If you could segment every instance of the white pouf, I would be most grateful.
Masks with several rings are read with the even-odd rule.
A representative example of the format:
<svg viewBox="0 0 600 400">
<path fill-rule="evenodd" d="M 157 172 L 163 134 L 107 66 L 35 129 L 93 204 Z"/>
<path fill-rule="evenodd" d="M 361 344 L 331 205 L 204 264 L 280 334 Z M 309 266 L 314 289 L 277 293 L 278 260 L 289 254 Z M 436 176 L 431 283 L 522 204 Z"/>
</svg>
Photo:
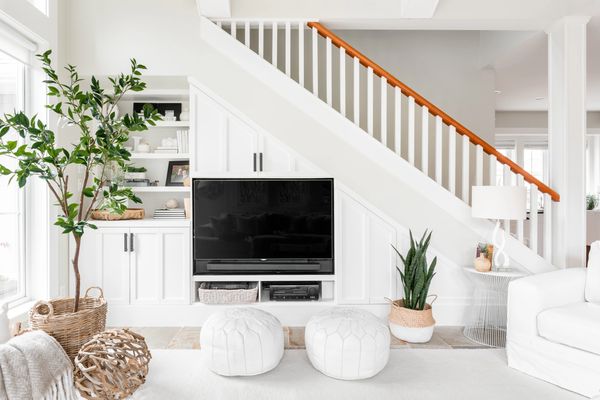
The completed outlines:
<svg viewBox="0 0 600 400">
<path fill-rule="evenodd" d="M 313 366 L 325 375 L 338 379 L 351 380 L 370 378 L 380 372 L 386 365 L 389 359 L 390 343 L 390 333 L 386 324 L 369 312 L 357 309 L 337 308 L 323 312 L 312 317 L 306 326 L 305 335 L 305 342 L 308 356 Z"/>
<path fill-rule="evenodd" d="M 283 329 L 278 319 L 267 312 L 253 308 L 245 307 L 243 308 L 229 308 L 215 313 L 209 317 L 201 329 L 200 344 L 202 355 L 209 369 L 218 374 L 226 376 L 244 376 L 257 375 L 269 371 L 278 365 L 283 355 L 284 349 L 284 342 Z"/>
</svg>

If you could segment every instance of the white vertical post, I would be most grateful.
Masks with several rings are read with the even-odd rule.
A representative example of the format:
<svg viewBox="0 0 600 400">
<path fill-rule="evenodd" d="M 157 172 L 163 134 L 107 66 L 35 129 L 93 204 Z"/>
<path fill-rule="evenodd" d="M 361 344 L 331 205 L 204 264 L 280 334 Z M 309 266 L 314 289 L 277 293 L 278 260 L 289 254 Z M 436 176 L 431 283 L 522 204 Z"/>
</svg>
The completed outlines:
<svg viewBox="0 0 600 400">
<path fill-rule="evenodd" d="M 468 136 L 463 136 L 462 139 L 462 198 L 464 202 L 469 203 L 470 195 L 470 168 L 469 164 L 470 160 L 470 148 L 469 146 L 470 142 Z"/>
<path fill-rule="evenodd" d="M 346 61 L 345 48 L 340 47 L 339 58 L 339 62 L 340 70 L 339 74 L 340 80 L 339 84 L 340 86 L 339 91 L 340 89 L 340 112 L 345 118 L 346 114 L 346 96 L 345 92 L 346 88 Z"/>
<path fill-rule="evenodd" d="M 511 186 L 512 184 L 510 167 L 504 163 L 503 168 L 503 186 Z M 504 228 L 507 234 L 510 234 L 510 220 L 504 220 Z"/>
<path fill-rule="evenodd" d="M 258 32 L 259 56 L 264 59 L 264 22 L 260 21 L 262 22 L 259 22 Z"/>
<path fill-rule="evenodd" d="M 277 22 L 273 22 L 272 25 L 272 63 L 277 69 L 278 65 L 277 43 L 278 35 L 278 27 Z"/>
<path fill-rule="evenodd" d="M 353 115 L 355 125 L 360 125 L 360 71 L 359 67 L 360 67 L 359 59 L 356 57 L 354 57 L 353 62 L 353 77 L 354 81 L 353 88 L 354 106 Z"/>
<path fill-rule="evenodd" d="M 448 189 L 452 194 L 456 195 L 456 135 L 456 128 L 450 124 L 449 129 L 449 144 L 448 149 L 449 153 L 448 162 Z"/>
<path fill-rule="evenodd" d="M 476 145 L 476 169 L 475 184 L 479 186 L 483 185 L 483 166 L 484 160 L 483 151 L 483 147 L 479 145 Z"/>
<path fill-rule="evenodd" d="M 246 21 L 244 25 L 245 37 L 245 45 L 250 48 L 251 44 L 250 29 L 250 22 L 248 21 Z"/>
<path fill-rule="evenodd" d="M 232 21 L 230 25 L 230 32 L 231 36 L 235 39 L 237 39 L 237 25 L 236 21 Z"/>
<path fill-rule="evenodd" d="M 291 23 L 286 21 L 285 26 L 285 72 L 287 76 L 291 76 Z"/>
<path fill-rule="evenodd" d="M 568 16 L 561 19 L 548 29 L 548 52 L 549 120 L 550 182 L 553 189 L 559 193 L 561 202 L 552 202 L 553 228 L 552 263 L 559 267 L 580 267 L 585 265 L 586 221 L 586 214 L 583 200 L 585 195 L 585 183 L 584 142 L 586 129 L 586 58 L 587 48 L 586 27 L 589 20 L 588 16 Z"/>
<path fill-rule="evenodd" d="M 519 241 L 523 243 L 524 241 L 524 221 L 522 220 L 517 220 L 517 237 Z M 524 177 L 521 175 L 517 175 L 517 186 L 524 186 Z M 529 185 L 532 186 L 534 185 Z"/>
<path fill-rule="evenodd" d="M 598 186 L 600 186 L 600 137 L 596 136 L 597 135 L 592 135 L 591 137 L 593 145 L 592 149 L 593 155 L 593 159 L 594 161 L 591 167 L 593 168 L 591 183 L 592 182 L 591 193 L 598 193 Z"/>
<path fill-rule="evenodd" d="M 544 257 L 547 261 L 552 259 L 552 230 L 553 232 L 552 223 L 552 200 L 549 194 L 545 193 L 544 196 L 544 241 L 543 247 Z"/>
<path fill-rule="evenodd" d="M 222 28 L 222 21 L 217 21 L 216 24 L 219 28 Z"/>
<path fill-rule="evenodd" d="M 421 144 L 421 169 L 424 174 L 428 176 L 428 171 L 429 161 L 428 157 L 429 153 L 429 117 L 429 112 L 428 107 L 422 105 L 422 128 L 421 137 L 422 135 Z"/>
<path fill-rule="evenodd" d="M 304 45 L 304 23 L 299 21 L 298 26 L 298 58 L 299 62 L 298 67 L 298 80 L 300 85 L 304 88 L 304 50 L 305 52 Z"/>
<path fill-rule="evenodd" d="M 313 92 L 317 97 L 319 96 L 318 83 L 318 31 L 314 26 L 312 29 L 312 70 Z"/>
<path fill-rule="evenodd" d="M 326 40 L 326 100 L 328 105 L 332 107 L 332 43 L 331 38 L 328 37 Z"/>
<path fill-rule="evenodd" d="M 380 117 L 381 117 L 380 123 L 381 135 L 381 143 L 387 148 L 387 88 L 388 90 L 387 79 L 383 76 L 380 81 L 381 101 L 381 113 Z"/>
<path fill-rule="evenodd" d="M 373 96 L 373 69 L 370 67 L 368 67 L 367 74 L 367 132 L 373 137 L 373 101 L 374 103 Z"/>
<path fill-rule="evenodd" d="M 394 87 L 394 140 L 395 152 L 401 157 L 402 140 L 401 135 L 401 124 L 402 120 L 401 117 L 402 113 L 401 106 L 401 91 L 399 87 Z"/>
<path fill-rule="evenodd" d="M 408 98 L 409 101 L 408 106 L 408 160 L 411 165 L 415 165 L 415 100 L 411 95 Z"/>
<path fill-rule="evenodd" d="M 530 249 L 537 253 L 538 245 L 538 189 L 536 185 L 531 184 L 530 187 L 530 231 L 529 233 Z"/>
<path fill-rule="evenodd" d="M 443 145 L 443 138 L 442 133 L 443 125 L 441 116 L 436 116 L 435 121 L 436 126 L 435 129 L 435 179 L 438 184 L 441 185 L 443 184 L 443 171 L 442 167 L 443 155 L 442 151 Z"/>
<path fill-rule="evenodd" d="M 489 176 L 489 183 L 487 183 L 491 186 L 495 186 L 496 184 L 496 167 L 497 159 L 495 155 L 490 155 L 489 158 L 489 172 L 488 170 Z"/>
</svg>

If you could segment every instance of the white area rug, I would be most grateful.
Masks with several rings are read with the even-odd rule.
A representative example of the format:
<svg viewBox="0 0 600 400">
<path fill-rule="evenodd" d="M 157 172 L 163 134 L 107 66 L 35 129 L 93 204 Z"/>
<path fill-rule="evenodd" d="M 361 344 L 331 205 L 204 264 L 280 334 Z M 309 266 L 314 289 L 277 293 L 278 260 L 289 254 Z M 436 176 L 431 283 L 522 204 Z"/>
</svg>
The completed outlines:
<svg viewBox="0 0 600 400">
<path fill-rule="evenodd" d="M 391 351 L 390 361 L 385 369 L 373 378 L 361 381 L 341 381 L 329 378 L 312 368 L 304 350 L 286 350 L 283 360 L 277 368 L 269 373 L 253 377 L 221 377 L 203 367 L 200 350 L 152 350 L 153 357 L 147 382 L 131 398 L 137 400 L 165 399 L 174 400 L 192 399 L 297 400 L 351 400 L 355 399 L 384 400 L 454 400 L 494 400 L 499 399 L 526 400 L 582 400 L 582 397 L 508 368 L 503 350 L 476 350 L 400 349 Z"/>
</svg>

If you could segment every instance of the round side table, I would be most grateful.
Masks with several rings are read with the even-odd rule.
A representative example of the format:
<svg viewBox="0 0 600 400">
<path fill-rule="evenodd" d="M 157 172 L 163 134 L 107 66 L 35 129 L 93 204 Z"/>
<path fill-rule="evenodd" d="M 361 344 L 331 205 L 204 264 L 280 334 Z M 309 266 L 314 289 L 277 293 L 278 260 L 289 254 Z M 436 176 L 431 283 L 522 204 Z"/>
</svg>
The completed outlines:
<svg viewBox="0 0 600 400">
<path fill-rule="evenodd" d="M 470 266 L 463 269 L 475 285 L 474 293 L 470 313 L 470 317 L 465 327 L 463 332 L 466 337 L 475 342 L 484 345 L 495 347 L 504 347 L 506 342 L 507 300 L 508 285 L 512 280 L 517 279 L 526 275 L 525 273 L 515 270 L 508 272 L 498 272 L 494 271 L 486 272 L 479 272 Z"/>
</svg>

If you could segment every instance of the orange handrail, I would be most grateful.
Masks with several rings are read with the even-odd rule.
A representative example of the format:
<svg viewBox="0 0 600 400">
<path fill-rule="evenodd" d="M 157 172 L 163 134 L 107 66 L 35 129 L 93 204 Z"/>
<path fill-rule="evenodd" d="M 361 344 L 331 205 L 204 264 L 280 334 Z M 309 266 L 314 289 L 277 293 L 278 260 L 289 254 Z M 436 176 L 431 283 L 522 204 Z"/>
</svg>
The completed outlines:
<svg viewBox="0 0 600 400">
<path fill-rule="evenodd" d="M 451 117 L 442 110 L 430 102 L 411 88 L 396 78 L 384 69 L 318 22 L 307 22 L 308 27 L 315 28 L 320 35 L 331 40 L 332 44 L 338 47 L 344 48 L 347 55 L 351 57 L 356 57 L 362 65 L 373 70 L 373 74 L 386 79 L 391 86 L 398 87 L 402 93 L 413 98 L 418 105 L 427 107 L 430 113 L 435 116 L 439 116 L 445 124 L 455 127 L 457 133 L 468 137 L 473 144 L 481 146 L 487 154 L 495 156 L 497 161 L 508 166 L 515 173 L 523 176 L 524 180 L 538 187 L 539 191 L 543 193 L 549 194 L 553 201 L 560 201 L 560 195 L 552 189 L 529 173 L 509 158 L 505 156 L 501 153 L 493 146 Z"/>
</svg>

